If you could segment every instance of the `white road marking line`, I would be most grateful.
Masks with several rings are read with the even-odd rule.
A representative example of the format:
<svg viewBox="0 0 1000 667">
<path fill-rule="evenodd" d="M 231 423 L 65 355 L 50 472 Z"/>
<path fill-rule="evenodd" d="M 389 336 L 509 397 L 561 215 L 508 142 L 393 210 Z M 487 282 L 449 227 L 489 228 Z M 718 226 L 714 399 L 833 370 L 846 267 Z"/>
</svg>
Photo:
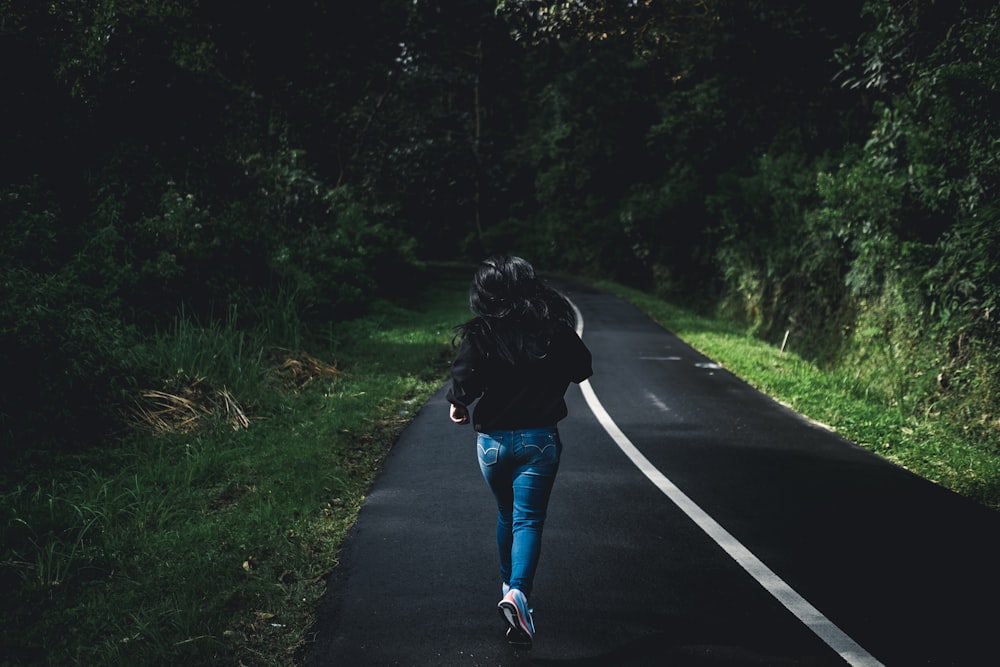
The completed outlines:
<svg viewBox="0 0 1000 667">
<path fill-rule="evenodd" d="M 640 358 L 641 360 L 660 361 L 679 361 L 683 359 L 678 356 L 641 356 Z"/>
<path fill-rule="evenodd" d="M 588 406 L 609 435 L 640 471 L 768 592 L 852 667 L 885 667 L 879 661 L 833 623 L 784 581 L 677 487 L 642 454 L 613 421 L 598 399 L 590 383 L 587 379 L 580 386 Z M 582 337 L 583 319 L 579 309 L 571 302 L 577 317 L 577 333 Z"/>
<path fill-rule="evenodd" d="M 647 392 L 647 398 L 661 411 L 665 413 L 670 411 L 670 409 L 661 399 L 651 392 Z"/>
</svg>

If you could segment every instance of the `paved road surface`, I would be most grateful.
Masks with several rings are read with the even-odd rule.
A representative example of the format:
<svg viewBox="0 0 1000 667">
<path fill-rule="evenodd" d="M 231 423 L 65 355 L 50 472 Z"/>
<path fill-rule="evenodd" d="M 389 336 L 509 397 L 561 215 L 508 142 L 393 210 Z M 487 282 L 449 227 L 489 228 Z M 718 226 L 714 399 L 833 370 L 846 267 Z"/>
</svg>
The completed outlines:
<svg viewBox="0 0 1000 667">
<path fill-rule="evenodd" d="M 595 373 L 587 388 L 570 387 L 570 417 L 559 425 L 566 449 L 553 495 L 532 603 L 537 633 L 533 651 L 519 650 L 504 644 L 502 621 L 495 607 L 501 593 L 493 540 L 495 508 L 476 464 L 473 431 L 449 422 L 444 387 L 425 405 L 391 452 L 343 548 L 340 567 L 332 574 L 305 661 L 310 666 L 414 665 L 455 666 L 561 665 L 572 666 L 703 665 L 708 666 L 944 665 L 973 666 L 1000 664 L 996 638 L 1000 625 L 1000 516 L 893 466 L 768 400 L 617 298 L 579 287 L 565 290 L 582 313 L 585 340 L 593 352 Z M 621 447 L 647 465 L 643 473 Z"/>
</svg>

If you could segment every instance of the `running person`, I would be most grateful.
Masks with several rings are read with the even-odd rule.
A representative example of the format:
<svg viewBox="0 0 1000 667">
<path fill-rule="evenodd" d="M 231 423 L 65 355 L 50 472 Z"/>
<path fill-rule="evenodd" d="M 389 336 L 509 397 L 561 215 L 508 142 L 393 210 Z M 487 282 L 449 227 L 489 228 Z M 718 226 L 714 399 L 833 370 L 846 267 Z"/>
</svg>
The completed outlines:
<svg viewBox="0 0 1000 667">
<path fill-rule="evenodd" d="M 482 473 L 496 500 L 498 508 L 496 531 L 503 597 L 497 605 L 508 626 L 506 636 L 511 643 L 531 647 L 535 628 L 528 605 L 540 552 L 542 531 L 550 495 L 560 461 L 562 445 L 556 424 L 568 414 L 564 396 L 570 382 L 580 383 L 592 375 L 592 355 L 575 331 L 575 314 L 567 300 L 537 277 L 530 263 L 518 257 L 496 256 L 479 263 L 470 291 L 470 306 L 475 316 L 459 328 L 461 338 L 448 394 L 451 420 L 458 425 L 472 422 L 477 433 L 478 457 Z M 469 406 L 479 398 L 470 419 Z"/>
</svg>

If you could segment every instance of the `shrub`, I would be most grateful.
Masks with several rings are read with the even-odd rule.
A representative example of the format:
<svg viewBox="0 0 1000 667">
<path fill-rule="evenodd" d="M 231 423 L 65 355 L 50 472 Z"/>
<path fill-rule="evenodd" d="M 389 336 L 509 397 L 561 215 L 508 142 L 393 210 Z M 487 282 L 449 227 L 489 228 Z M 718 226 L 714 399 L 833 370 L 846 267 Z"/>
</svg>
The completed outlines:
<svg viewBox="0 0 1000 667">
<path fill-rule="evenodd" d="M 137 371 L 131 351 L 135 341 L 135 331 L 100 304 L 99 296 L 81 286 L 71 271 L 54 274 L 40 274 L 21 268 L 4 268 L 0 274 L 5 293 L 0 306 L 0 364 L 5 370 L 0 381 L 0 435 L 3 453 L 8 456 L 75 450 L 94 443 L 117 423 L 122 407 L 122 390 L 134 385 Z"/>
</svg>

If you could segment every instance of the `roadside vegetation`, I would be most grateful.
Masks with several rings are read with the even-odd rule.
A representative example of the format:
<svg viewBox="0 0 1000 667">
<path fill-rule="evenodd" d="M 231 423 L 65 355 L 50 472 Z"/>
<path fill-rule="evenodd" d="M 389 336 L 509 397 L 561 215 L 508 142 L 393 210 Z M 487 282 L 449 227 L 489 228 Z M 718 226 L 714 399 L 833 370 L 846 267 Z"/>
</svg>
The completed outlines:
<svg viewBox="0 0 1000 667">
<path fill-rule="evenodd" d="M 288 665 L 306 636 L 315 603 L 325 588 L 324 576 L 334 568 L 341 539 L 352 524 L 366 492 L 398 433 L 442 382 L 451 361 L 453 328 L 467 316 L 467 269 L 457 272 L 438 267 L 430 270 L 429 285 L 403 304 L 379 300 L 366 315 L 321 331 L 307 333 L 297 321 L 285 323 L 299 335 L 277 338 L 262 328 L 240 329 L 234 320 L 205 326 L 180 318 L 150 344 L 148 362 L 158 367 L 162 383 L 133 390 L 129 428 L 113 446 L 77 455 L 58 456 L 39 466 L 5 472 L 0 529 L 0 575 L 5 593 L 0 604 L 0 665 L 107 665 Z"/>
</svg>

